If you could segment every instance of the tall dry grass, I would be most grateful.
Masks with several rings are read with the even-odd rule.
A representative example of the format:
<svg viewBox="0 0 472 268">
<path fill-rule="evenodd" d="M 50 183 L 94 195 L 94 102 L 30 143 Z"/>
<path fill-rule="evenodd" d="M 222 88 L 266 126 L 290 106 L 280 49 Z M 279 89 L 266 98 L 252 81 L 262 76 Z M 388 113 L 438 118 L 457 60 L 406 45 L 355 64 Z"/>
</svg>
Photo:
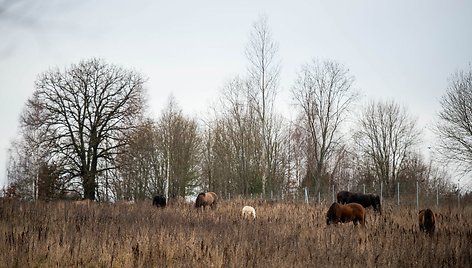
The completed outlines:
<svg viewBox="0 0 472 268">
<path fill-rule="evenodd" d="M 408 208 L 387 207 L 380 216 L 368 209 L 367 228 L 354 227 L 352 223 L 326 227 L 325 212 L 329 206 L 289 203 L 267 203 L 254 200 L 234 200 L 222 203 L 214 210 L 199 211 L 187 204 L 172 204 L 164 209 L 152 207 L 150 202 L 132 205 L 94 204 L 89 205 L 63 202 L 35 203 L 3 202 L 0 208 L 0 266 L 7 267 L 214 267 L 316 267 L 364 266 L 368 267 L 387 266 L 403 267 L 446 266 L 470 267 L 472 262 L 472 211 L 469 207 L 461 211 L 451 208 L 435 209 L 439 216 L 435 234 L 431 237 L 419 232 L 416 210 Z M 245 204 L 256 207 L 257 218 L 255 222 L 241 219 L 241 209 Z"/>
</svg>

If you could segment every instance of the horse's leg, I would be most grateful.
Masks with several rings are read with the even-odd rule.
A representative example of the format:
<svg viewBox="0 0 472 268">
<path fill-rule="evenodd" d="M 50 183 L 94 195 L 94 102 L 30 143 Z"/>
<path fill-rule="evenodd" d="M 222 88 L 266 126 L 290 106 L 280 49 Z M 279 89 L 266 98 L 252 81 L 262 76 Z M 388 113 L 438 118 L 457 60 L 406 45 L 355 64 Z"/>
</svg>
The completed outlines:
<svg viewBox="0 0 472 268">
<path fill-rule="evenodd" d="M 374 204 L 373 207 L 375 212 L 377 212 L 381 214 L 380 205 L 378 204 Z"/>
</svg>

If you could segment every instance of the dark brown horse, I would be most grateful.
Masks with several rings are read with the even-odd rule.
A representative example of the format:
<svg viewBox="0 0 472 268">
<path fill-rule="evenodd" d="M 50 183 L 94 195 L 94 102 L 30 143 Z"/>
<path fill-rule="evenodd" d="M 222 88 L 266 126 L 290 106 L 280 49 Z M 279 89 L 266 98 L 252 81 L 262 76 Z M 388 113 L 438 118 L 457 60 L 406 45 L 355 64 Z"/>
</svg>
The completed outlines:
<svg viewBox="0 0 472 268">
<path fill-rule="evenodd" d="M 198 195 L 195 202 L 195 207 L 198 208 L 202 207 L 203 208 L 210 206 L 211 208 L 215 208 L 218 200 L 218 196 L 216 193 L 212 192 L 208 192 L 204 193 L 203 192 L 199 194 Z"/>
<path fill-rule="evenodd" d="M 157 195 L 155 196 L 154 196 L 152 204 L 157 207 L 163 208 L 166 207 L 167 201 L 165 197 L 161 195 Z"/>
<path fill-rule="evenodd" d="M 428 208 L 426 209 L 420 210 L 418 214 L 418 218 L 420 231 L 428 233 L 430 235 L 434 234 L 435 228 L 435 215 L 432 211 L 432 210 Z"/>
<path fill-rule="evenodd" d="M 365 208 L 372 206 L 374 210 L 375 211 L 379 212 L 381 215 L 381 205 L 380 198 L 378 195 L 372 194 L 367 194 L 357 193 L 346 191 L 341 191 L 337 193 L 337 202 L 341 204 L 353 203 L 357 203 L 362 205 Z"/>
<path fill-rule="evenodd" d="M 363 206 L 357 203 L 351 203 L 344 205 L 336 203 L 333 203 L 328 210 L 326 215 L 327 225 L 329 225 L 332 223 L 336 224 L 340 222 L 344 223 L 352 221 L 356 226 L 359 221 L 364 227 L 365 223 L 365 210 Z"/>
</svg>

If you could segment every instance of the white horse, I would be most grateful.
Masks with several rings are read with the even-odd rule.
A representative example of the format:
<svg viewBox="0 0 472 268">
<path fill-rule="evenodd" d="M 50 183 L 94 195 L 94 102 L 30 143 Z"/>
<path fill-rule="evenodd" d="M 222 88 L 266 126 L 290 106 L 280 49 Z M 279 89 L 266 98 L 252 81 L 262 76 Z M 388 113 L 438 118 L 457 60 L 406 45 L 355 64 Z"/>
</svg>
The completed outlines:
<svg viewBox="0 0 472 268">
<path fill-rule="evenodd" d="M 245 219 L 250 219 L 252 217 L 254 221 L 256 218 L 256 213 L 254 207 L 250 206 L 244 206 L 242 210 L 242 217 Z"/>
</svg>

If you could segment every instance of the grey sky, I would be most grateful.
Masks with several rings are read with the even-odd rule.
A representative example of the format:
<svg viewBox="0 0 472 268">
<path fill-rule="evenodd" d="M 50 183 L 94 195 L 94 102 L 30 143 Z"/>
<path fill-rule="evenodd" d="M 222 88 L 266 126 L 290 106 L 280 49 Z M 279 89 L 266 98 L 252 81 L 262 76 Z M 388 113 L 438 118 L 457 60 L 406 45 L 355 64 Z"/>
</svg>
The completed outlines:
<svg viewBox="0 0 472 268">
<path fill-rule="evenodd" d="M 0 186 L 6 182 L 5 168 L 10 141 L 17 136 L 19 116 L 27 99 L 33 92 L 33 85 L 37 75 L 53 67 L 64 68 L 83 59 L 99 56 L 108 62 L 137 70 L 148 78 L 149 105 L 155 118 L 166 104 L 171 93 L 189 116 L 203 114 L 224 83 L 235 75 L 244 74 L 246 61 L 244 53 L 252 23 L 262 14 L 266 16 L 274 38 L 278 43 L 282 69 L 281 77 L 280 108 L 288 111 L 289 89 L 300 66 L 313 58 L 332 59 L 344 64 L 356 78 L 355 87 L 361 90 L 366 100 L 377 99 L 388 100 L 392 99 L 407 107 L 410 113 L 418 118 L 419 126 L 425 129 L 425 143 L 435 143 L 429 130 L 440 108 L 439 100 L 447 85 L 447 79 L 455 71 L 466 68 L 472 60 L 472 1 L 166 1 L 39 1 L 23 0 L 24 4 L 16 6 L 6 14 L 0 14 Z"/>
</svg>

